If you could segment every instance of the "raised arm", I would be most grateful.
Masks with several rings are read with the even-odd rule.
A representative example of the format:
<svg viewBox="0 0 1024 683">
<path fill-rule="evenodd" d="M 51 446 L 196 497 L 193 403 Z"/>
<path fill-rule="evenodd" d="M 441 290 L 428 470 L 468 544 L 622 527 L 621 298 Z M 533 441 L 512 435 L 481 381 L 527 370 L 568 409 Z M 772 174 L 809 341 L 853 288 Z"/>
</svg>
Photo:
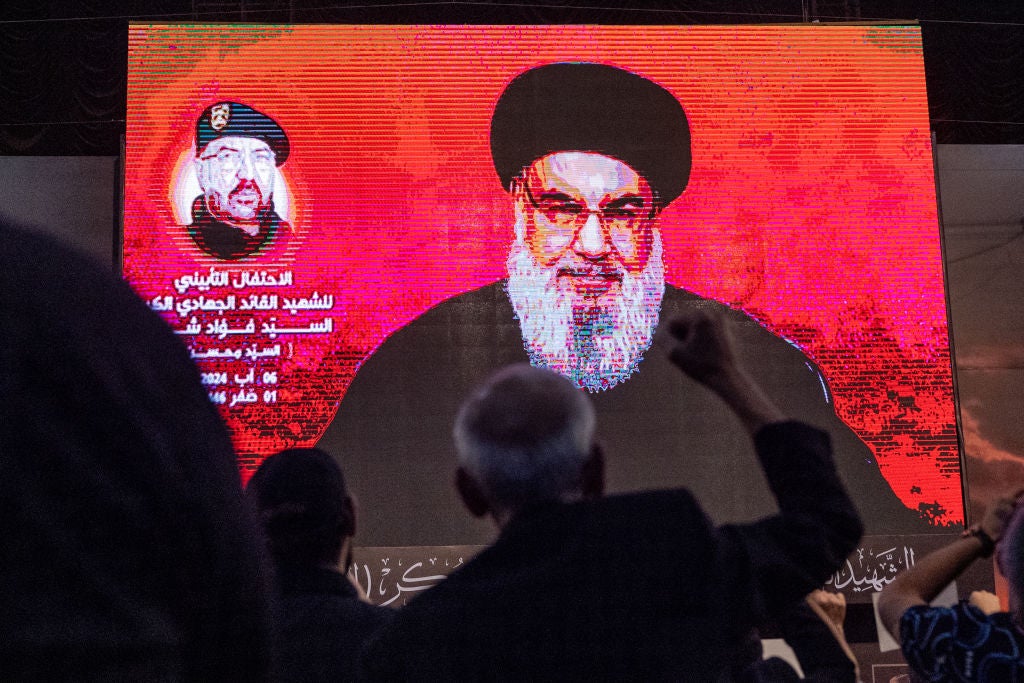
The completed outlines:
<svg viewBox="0 0 1024 683">
<path fill-rule="evenodd" d="M 896 640 L 900 641 L 900 622 L 905 611 L 910 607 L 929 604 L 943 589 L 978 558 L 991 556 L 995 545 L 1000 539 L 1013 513 L 1021 494 L 1015 496 L 998 499 L 988 509 L 980 524 L 967 530 L 962 537 L 952 543 L 929 554 L 916 563 L 914 567 L 900 574 L 879 596 L 878 605 L 879 615 L 884 626 Z"/>
<path fill-rule="evenodd" d="M 669 358 L 683 371 L 715 393 L 735 413 L 754 442 L 760 463 L 780 509 L 778 514 L 753 523 L 720 527 L 720 565 L 735 584 L 737 602 L 728 606 L 736 615 L 735 624 L 776 614 L 822 584 L 854 548 L 863 531 L 861 520 L 837 475 L 827 433 L 788 418 L 770 398 L 770 388 L 761 388 L 736 361 L 729 331 L 722 319 L 703 312 L 673 320 L 669 328 L 674 340 Z"/>
<path fill-rule="evenodd" d="M 669 330 L 675 340 L 669 358 L 684 372 L 716 393 L 732 410 L 739 418 L 752 438 L 763 427 L 770 423 L 784 421 L 785 417 L 781 411 L 736 361 L 731 333 L 723 318 L 706 314 L 696 314 L 674 318 L 670 323 Z"/>
</svg>

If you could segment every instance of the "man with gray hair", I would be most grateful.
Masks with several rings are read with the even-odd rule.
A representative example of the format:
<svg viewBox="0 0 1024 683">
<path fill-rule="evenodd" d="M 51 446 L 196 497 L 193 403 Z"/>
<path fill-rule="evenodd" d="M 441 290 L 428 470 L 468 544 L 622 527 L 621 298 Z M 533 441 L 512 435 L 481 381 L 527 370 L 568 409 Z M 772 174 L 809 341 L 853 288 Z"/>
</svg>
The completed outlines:
<svg viewBox="0 0 1024 683">
<path fill-rule="evenodd" d="M 603 491 L 603 465 L 600 451 L 594 440 L 596 422 L 594 410 L 587 397 L 558 375 L 526 364 L 511 365 L 498 372 L 462 405 L 454 426 L 454 437 L 459 465 L 456 475 L 456 485 L 463 501 L 474 515 L 481 517 L 489 513 L 501 528 L 518 510 L 545 502 L 567 501 L 600 496 Z"/>
<path fill-rule="evenodd" d="M 838 567 L 860 538 L 862 524 L 834 469 L 828 434 L 786 417 L 735 361 L 729 330 L 718 317 L 698 313 L 672 322 L 671 362 L 722 399 L 748 432 L 781 512 L 756 522 L 714 528 L 689 491 L 678 489 L 603 497 L 603 459 L 595 438 L 595 413 L 588 397 L 572 381 L 549 370 L 518 364 L 501 369 L 464 401 L 453 428 L 458 458 L 455 487 L 474 516 L 489 516 L 501 532 L 496 542 L 437 586 L 411 601 L 365 649 L 362 672 L 371 680 L 716 680 L 725 670 L 732 651 L 754 625 L 797 602 Z"/>
</svg>

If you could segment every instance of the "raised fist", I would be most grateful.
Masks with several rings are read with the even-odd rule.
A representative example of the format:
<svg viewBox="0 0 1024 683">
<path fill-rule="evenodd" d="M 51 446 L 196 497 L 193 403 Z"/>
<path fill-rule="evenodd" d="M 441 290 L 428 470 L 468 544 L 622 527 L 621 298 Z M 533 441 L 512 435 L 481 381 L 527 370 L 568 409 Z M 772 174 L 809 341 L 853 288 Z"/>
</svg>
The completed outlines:
<svg viewBox="0 0 1024 683">
<path fill-rule="evenodd" d="M 695 311 L 688 314 L 675 317 L 669 322 L 669 329 L 673 342 L 669 355 L 672 362 L 688 375 L 696 380 L 706 384 L 734 368 L 733 340 L 725 320 L 720 316 L 703 311 Z"/>
</svg>

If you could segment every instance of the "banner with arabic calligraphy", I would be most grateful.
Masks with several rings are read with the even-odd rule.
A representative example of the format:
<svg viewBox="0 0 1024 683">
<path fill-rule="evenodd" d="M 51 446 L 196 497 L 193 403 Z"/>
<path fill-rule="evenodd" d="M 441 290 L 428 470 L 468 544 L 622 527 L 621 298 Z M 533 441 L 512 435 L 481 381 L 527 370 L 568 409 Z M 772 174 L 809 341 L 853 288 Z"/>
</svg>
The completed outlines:
<svg viewBox="0 0 1024 683">
<path fill-rule="evenodd" d="M 353 561 L 348 572 L 350 579 L 354 581 L 373 604 L 397 607 L 403 606 L 419 593 L 441 582 L 446 576 L 460 567 L 482 550 L 483 546 L 421 546 L 417 547 L 362 547 L 354 549 Z"/>
<path fill-rule="evenodd" d="M 487 126 L 494 102 L 509 79 L 531 66 L 554 61 L 595 61 L 627 66 L 665 86 L 686 103 L 695 160 L 689 187 L 661 216 L 667 282 L 742 309 L 778 334 L 794 340 L 821 367 L 835 393 L 837 412 L 877 454 L 881 469 L 909 507 L 933 506 L 937 521 L 959 522 L 963 511 L 936 204 L 919 28 L 915 26 L 529 26 L 507 27 L 177 25 L 130 26 L 123 272 L 136 289 L 179 333 L 203 371 L 203 379 L 231 429 L 246 473 L 277 448 L 315 443 L 333 416 L 358 367 L 388 335 L 451 296 L 503 279 L 510 238 L 511 208 L 491 165 Z M 225 203 L 248 215 L 252 232 L 236 246 L 218 244 L 210 189 L 222 181 L 216 170 L 246 168 L 246 182 L 220 190 Z M 211 150 L 205 145 L 224 131 L 258 136 L 262 143 L 243 149 Z"/>
<path fill-rule="evenodd" d="M 418 593 L 438 583 L 482 550 L 485 546 L 420 546 L 416 547 L 359 547 L 354 550 L 353 562 L 349 569 L 350 576 L 374 604 L 401 606 Z M 901 573 L 913 567 L 919 559 L 955 540 L 960 535 L 938 534 L 865 536 L 840 568 L 826 580 L 823 587 L 827 590 L 844 594 L 850 604 L 872 604 L 872 595 L 879 593 Z M 994 590 L 994 578 L 991 564 L 980 562 L 971 566 L 959 579 L 958 584 L 964 596 L 972 590 Z M 658 561 L 655 556 L 650 561 Z"/>
</svg>

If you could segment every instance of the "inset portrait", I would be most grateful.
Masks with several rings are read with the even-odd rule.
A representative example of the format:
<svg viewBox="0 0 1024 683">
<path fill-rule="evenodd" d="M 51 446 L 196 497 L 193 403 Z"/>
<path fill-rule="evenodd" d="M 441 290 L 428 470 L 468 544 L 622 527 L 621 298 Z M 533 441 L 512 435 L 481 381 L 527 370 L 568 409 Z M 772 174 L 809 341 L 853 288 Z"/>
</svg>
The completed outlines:
<svg viewBox="0 0 1024 683">
<path fill-rule="evenodd" d="M 291 225 L 278 214 L 274 203 L 275 183 L 279 170 L 289 156 L 289 141 L 284 131 L 274 119 L 246 105 L 235 102 L 220 102 L 205 109 L 196 123 L 194 167 L 201 193 L 191 201 L 191 224 L 186 227 L 191 238 L 202 251 L 219 259 L 231 261 L 267 252 L 291 235 Z"/>
</svg>

